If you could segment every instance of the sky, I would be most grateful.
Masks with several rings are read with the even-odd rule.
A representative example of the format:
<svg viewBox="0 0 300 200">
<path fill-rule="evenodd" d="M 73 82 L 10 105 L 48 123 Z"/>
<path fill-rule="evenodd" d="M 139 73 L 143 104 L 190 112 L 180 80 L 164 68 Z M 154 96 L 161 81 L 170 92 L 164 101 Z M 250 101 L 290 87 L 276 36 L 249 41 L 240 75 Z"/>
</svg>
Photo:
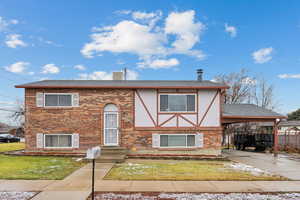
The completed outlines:
<svg viewBox="0 0 300 200">
<path fill-rule="evenodd" d="M 24 89 L 16 89 L 13 85 L 48 79 L 111 79 L 113 71 L 121 71 L 125 66 L 128 70 L 128 79 L 151 80 L 196 80 L 196 69 L 204 68 L 204 78 L 211 81 L 217 74 L 236 72 L 243 68 L 248 70 L 251 76 L 262 76 L 275 87 L 275 97 L 278 104 L 278 111 L 285 114 L 300 108 L 300 1 L 294 0 L 261 1 L 257 0 L 230 1 L 222 0 L 150 0 L 128 0 L 124 1 L 80 0 L 73 1 L 49 0 L 40 1 L 36 0 L 0 0 L 0 108 L 13 109 L 24 97 Z M 0 121 L 10 123 L 9 112 L 0 112 Z"/>
</svg>

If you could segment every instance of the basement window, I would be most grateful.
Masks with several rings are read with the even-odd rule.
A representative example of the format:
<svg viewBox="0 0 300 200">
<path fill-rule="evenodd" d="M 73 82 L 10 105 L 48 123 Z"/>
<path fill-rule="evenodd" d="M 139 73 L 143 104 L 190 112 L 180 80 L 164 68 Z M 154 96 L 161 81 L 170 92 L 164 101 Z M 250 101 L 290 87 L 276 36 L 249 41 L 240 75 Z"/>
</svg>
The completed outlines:
<svg viewBox="0 0 300 200">
<path fill-rule="evenodd" d="M 160 135 L 160 147 L 174 147 L 172 148 L 180 147 L 184 148 L 185 147 L 195 147 L 195 135 L 190 135 L 174 134 L 170 135 L 162 134 L 164 135 Z"/>
<path fill-rule="evenodd" d="M 195 103 L 196 95 L 194 94 L 160 94 L 160 112 L 195 112 L 196 110 Z"/>
<path fill-rule="evenodd" d="M 45 107 L 71 107 L 72 105 L 72 94 L 52 94 L 46 93 L 45 96 Z"/>
<path fill-rule="evenodd" d="M 72 134 L 45 134 L 44 137 L 44 143 L 46 148 L 72 148 Z"/>
</svg>

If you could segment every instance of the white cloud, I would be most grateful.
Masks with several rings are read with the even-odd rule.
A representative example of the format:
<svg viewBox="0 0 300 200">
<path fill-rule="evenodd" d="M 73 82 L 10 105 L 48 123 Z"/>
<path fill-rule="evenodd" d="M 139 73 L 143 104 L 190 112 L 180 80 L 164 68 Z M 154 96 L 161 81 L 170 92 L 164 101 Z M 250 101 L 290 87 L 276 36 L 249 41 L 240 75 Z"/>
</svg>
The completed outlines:
<svg viewBox="0 0 300 200">
<path fill-rule="evenodd" d="M 9 26 L 11 25 L 15 25 L 19 23 L 18 20 L 14 19 L 10 20 L 7 20 L 0 16 L 0 32 L 3 31 L 7 31 Z"/>
<path fill-rule="evenodd" d="M 17 48 L 18 46 L 23 47 L 27 46 L 27 44 L 19 38 L 23 37 L 22 36 L 18 34 L 11 34 L 6 36 L 6 40 L 5 42 L 8 47 L 13 48 Z"/>
<path fill-rule="evenodd" d="M 249 85 L 256 85 L 257 84 L 257 80 L 254 79 L 249 77 L 245 77 L 247 78 L 242 79 L 242 84 Z"/>
<path fill-rule="evenodd" d="M 174 51 L 177 53 L 189 54 L 193 51 L 191 49 L 193 48 L 196 43 L 200 41 L 200 35 L 205 29 L 205 25 L 200 22 L 195 22 L 195 11 L 191 10 L 190 11 L 182 12 L 174 12 L 170 13 L 168 17 L 166 18 L 165 27 L 164 29 L 166 34 L 172 34 L 176 35 L 176 39 L 171 45 L 174 47 Z M 199 54 L 199 58 L 203 58 L 203 54 Z M 195 52 L 191 54 L 193 54 L 197 56 L 197 52 L 196 51 L 196 55 Z"/>
<path fill-rule="evenodd" d="M 270 47 L 268 48 L 263 48 L 256 51 L 252 53 L 252 56 L 255 62 L 256 63 L 260 64 L 265 63 L 271 60 L 272 58 L 271 53 L 272 55 L 273 49 L 274 48 Z"/>
<path fill-rule="evenodd" d="M 149 19 L 153 18 L 157 16 L 157 13 L 152 12 L 148 13 L 144 12 L 136 11 L 131 13 L 133 14 L 132 15 L 133 19 L 137 20 L 140 19 L 144 20 L 145 19 Z"/>
<path fill-rule="evenodd" d="M 75 65 L 74 68 L 75 69 L 83 71 L 87 69 L 86 68 L 84 65 Z"/>
<path fill-rule="evenodd" d="M 137 55 L 139 59 L 144 63 L 151 63 L 156 60 L 165 60 L 167 56 L 178 54 L 182 54 L 196 57 L 202 59 L 206 56 L 200 49 L 193 49 L 196 43 L 200 42 L 200 35 L 205 29 L 205 25 L 195 20 L 195 12 L 191 10 L 184 12 L 172 12 L 165 20 L 165 26 L 156 25 L 156 21 L 160 19 L 162 15 L 161 11 L 159 11 L 148 13 L 137 11 L 131 12 L 133 20 L 124 20 L 114 25 L 99 27 L 93 27 L 92 32 L 94 32 L 90 35 L 91 41 L 85 44 L 81 50 L 82 55 L 88 58 L 92 58 L 102 52 L 121 53 L 127 53 Z M 175 35 L 175 42 L 171 36 L 171 35 Z M 148 66 L 144 66 L 145 69 Z"/>
<path fill-rule="evenodd" d="M 300 74 L 280 74 L 277 76 L 281 79 L 300 79 Z"/>
<path fill-rule="evenodd" d="M 8 71 L 14 73 L 19 73 L 17 74 L 23 73 L 25 72 L 27 67 L 30 63 L 21 61 L 19 62 L 15 62 L 17 63 L 12 64 L 9 66 L 4 67 L 6 71 Z"/>
<path fill-rule="evenodd" d="M 165 69 L 174 67 L 180 64 L 180 63 L 176 58 L 173 58 L 169 59 L 161 59 L 151 60 L 144 62 L 139 63 L 139 67 L 141 68 L 148 67 L 146 68 L 158 69 L 165 68 Z"/>
<path fill-rule="evenodd" d="M 97 71 L 95 71 L 91 73 L 85 73 L 79 74 L 79 79 L 84 80 L 112 80 L 112 73 L 114 72 Z M 127 80 L 137 80 L 139 75 L 138 74 L 136 71 L 131 70 L 127 70 Z"/>
<path fill-rule="evenodd" d="M 53 64 L 47 64 L 43 66 L 42 71 L 41 73 L 46 74 L 56 74 L 60 72 L 60 68 L 57 66 Z"/>
<path fill-rule="evenodd" d="M 229 33 L 231 37 L 236 37 L 237 33 L 237 28 L 233 26 L 231 26 L 226 23 L 225 24 L 225 32 Z"/>
</svg>

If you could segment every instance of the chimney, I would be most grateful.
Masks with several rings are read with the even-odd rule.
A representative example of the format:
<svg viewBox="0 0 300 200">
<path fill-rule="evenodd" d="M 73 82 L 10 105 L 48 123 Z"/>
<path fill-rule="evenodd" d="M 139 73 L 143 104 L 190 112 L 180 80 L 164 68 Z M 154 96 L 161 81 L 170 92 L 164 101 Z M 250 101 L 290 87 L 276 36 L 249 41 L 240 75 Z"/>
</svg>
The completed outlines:
<svg viewBox="0 0 300 200">
<path fill-rule="evenodd" d="M 203 69 L 197 69 L 197 79 L 198 81 L 202 81 L 203 79 Z"/>
<path fill-rule="evenodd" d="M 124 80 L 123 72 L 113 72 L 113 80 Z"/>
</svg>

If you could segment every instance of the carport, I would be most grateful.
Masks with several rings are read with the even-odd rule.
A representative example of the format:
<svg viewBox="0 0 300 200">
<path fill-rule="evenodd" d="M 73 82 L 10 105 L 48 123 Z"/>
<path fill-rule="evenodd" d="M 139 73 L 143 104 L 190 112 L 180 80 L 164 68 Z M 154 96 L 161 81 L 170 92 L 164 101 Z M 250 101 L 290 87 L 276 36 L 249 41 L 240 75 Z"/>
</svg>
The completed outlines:
<svg viewBox="0 0 300 200">
<path fill-rule="evenodd" d="M 222 124 L 223 126 L 236 123 L 257 122 L 273 122 L 274 145 L 274 156 L 277 156 L 278 146 L 278 124 L 279 124 L 281 120 L 286 118 L 286 116 L 280 114 L 275 112 L 258 106 L 253 104 L 225 104 L 223 105 Z"/>
</svg>

